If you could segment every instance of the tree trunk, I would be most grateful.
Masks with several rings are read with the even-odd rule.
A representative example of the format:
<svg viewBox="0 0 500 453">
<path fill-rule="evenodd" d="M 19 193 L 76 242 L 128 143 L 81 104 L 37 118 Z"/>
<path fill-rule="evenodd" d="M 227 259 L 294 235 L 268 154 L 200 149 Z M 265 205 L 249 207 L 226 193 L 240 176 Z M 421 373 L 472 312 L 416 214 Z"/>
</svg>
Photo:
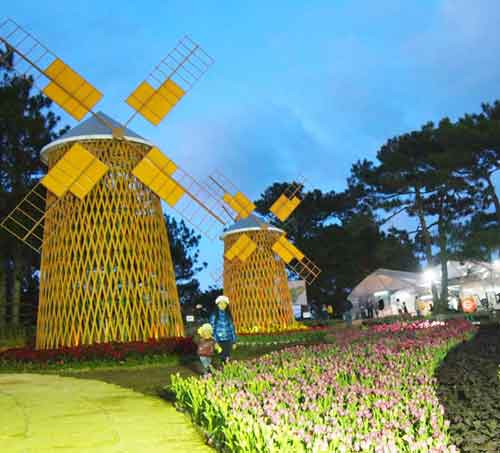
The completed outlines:
<svg viewBox="0 0 500 453">
<path fill-rule="evenodd" d="M 438 229 L 440 252 L 441 276 L 441 292 L 436 312 L 443 313 L 447 311 L 448 301 L 448 278 L 447 265 L 448 259 L 447 246 L 446 223 L 441 217 L 438 222 Z"/>
<path fill-rule="evenodd" d="M 417 214 L 422 232 L 423 239 L 424 243 L 424 249 L 428 266 L 433 266 L 432 240 L 427 227 L 427 223 L 425 217 L 422 200 L 419 187 L 415 187 L 415 202 Z M 433 306 L 436 307 L 438 303 L 439 299 L 438 292 L 435 283 L 431 281 L 431 290 L 433 301 Z"/>
<path fill-rule="evenodd" d="M 500 223 L 500 201 L 495 189 L 495 187 L 493 183 L 491 178 L 491 174 L 487 174 L 486 180 L 488 185 L 488 190 L 490 193 L 492 197 L 494 204 L 497 218 Z"/>
<path fill-rule="evenodd" d="M 2 331 L 3 332 L 7 324 L 7 279 L 6 264 L 4 259 L 0 259 L 0 335 Z"/>
<path fill-rule="evenodd" d="M 14 261 L 13 276 L 12 299 L 11 322 L 12 326 L 16 327 L 20 325 L 21 294 L 21 286 L 23 274 L 23 262 L 22 257 L 20 253 L 15 253 Z"/>
</svg>

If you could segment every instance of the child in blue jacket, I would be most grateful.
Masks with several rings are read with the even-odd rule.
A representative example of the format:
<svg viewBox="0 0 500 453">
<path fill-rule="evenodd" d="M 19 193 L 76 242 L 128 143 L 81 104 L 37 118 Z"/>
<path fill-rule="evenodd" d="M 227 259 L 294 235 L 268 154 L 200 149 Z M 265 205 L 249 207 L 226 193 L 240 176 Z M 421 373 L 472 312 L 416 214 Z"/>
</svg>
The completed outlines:
<svg viewBox="0 0 500 453">
<path fill-rule="evenodd" d="M 211 315 L 209 320 L 213 330 L 213 336 L 222 349 L 221 358 L 224 362 L 228 360 L 232 349 L 234 349 L 236 341 L 236 337 L 234 323 L 229 306 L 229 301 L 228 297 L 223 295 L 216 298 L 215 304 L 218 306 Z"/>
</svg>

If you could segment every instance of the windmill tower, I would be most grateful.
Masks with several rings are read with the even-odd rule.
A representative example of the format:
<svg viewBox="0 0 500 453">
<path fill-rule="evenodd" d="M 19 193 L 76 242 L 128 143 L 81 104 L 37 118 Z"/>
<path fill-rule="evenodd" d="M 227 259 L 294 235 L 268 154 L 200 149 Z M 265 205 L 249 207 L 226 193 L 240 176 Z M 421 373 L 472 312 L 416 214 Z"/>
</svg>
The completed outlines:
<svg viewBox="0 0 500 453">
<path fill-rule="evenodd" d="M 231 309 L 238 333 L 284 331 L 292 328 L 295 323 L 292 308 L 292 304 L 285 264 L 272 250 L 272 245 L 285 233 L 281 229 L 268 226 L 263 228 L 262 223 L 254 214 L 237 222 L 228 228 L 222 235 L 225 254 L 231 256 L 232 247 L 239 242 L 243 250 L 239 255 L 243 262 L 239 265 L 225 264 L 224 269 L 224 291 L 231 301 Z"/>
<path fill-rule="evenodd" d="M 48 166 L 49 173 L 74 146 L 81 146 L 110 168 L 96 187 L 81 200 L 77 197 L 67 197 L 47 212 L 44 235 L 51 237 L 42 249 L 39 307 L 37 323 L 37 348 L 49 348 L 115 341 L 143 341 L 152 338 L 183 336 L 183 326 L 168 238 L 159 197 L 142 184 L 138 184 L 132 171 L 148 152 L 152 145 L 134 132 L 124 129 L 127 140 L 116 140 L 108 129 L 93 117 L 91 117 L 42 149 L 42 159 Z M 117 128 L 122 126 L 99 111 L 100 116 Z M 56 195 L 48 192 L 47 204 L 54 203 Z"/>
<path fill-rule="evenodd" d="M 4 55 L 14 54 L 14 66 L 18 74 L 26 76 L 60 107 L 79 122 L 90 112 L 91 117 L 42 149 L 42 159 L 48 166 L 48 172 L 0 224 L 4 228 L 41 255 L 40 294 L 36 345 L 41 349 L 116 341 L 124 342 L 183 335 L 183 328 L 167 234 L 161 207 L 162 200 L 206 236 L 212 238 L 230 219 L 214 195 L 148 141 L 128 129 L 128 125 L 138 113 L 155 126 L 159 123 L 214 62 L 195 42 L 185 36 L 125 101 L 135 111 L 124 125 L 93 109 L 103 95 L 30 34 L 10 19 L 0 24 L 0 42 L 5 48 Z"/>
</svg>

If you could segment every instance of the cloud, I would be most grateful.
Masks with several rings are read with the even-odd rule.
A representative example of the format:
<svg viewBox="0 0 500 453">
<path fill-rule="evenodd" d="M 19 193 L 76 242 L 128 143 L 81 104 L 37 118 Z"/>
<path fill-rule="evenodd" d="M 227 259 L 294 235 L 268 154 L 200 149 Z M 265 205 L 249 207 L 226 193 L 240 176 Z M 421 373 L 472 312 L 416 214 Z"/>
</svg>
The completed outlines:
<svg viewBox="0 0 500 453">
<path fill-rule="evenodd" d="M 237 112 L 233 111 L 230 117 L 211 119 L 206 122 L 180 124 L 177 131 L 182 137 L 180 147 L 183 161 L 188 162 L 193 172 L 200 178 L 216 168 L 232 180 L 245 192 L 253 198 L 258 197 L 267 186 L 278 181 L 288 181 L 303 175 L 308 178 L 313 187 L 318 179 L 327 179 L 331 181 L 338 177 L 340 182 L 346 178 L 343 173 L 336 174 L 327 163 L 330 158 L 330 149 L 315 132 L 314 126 L 301 118 L 300 113 L 285 105 L 269 103 L 265 104 L 245 106 Z"/>
<path fill-rule="evenodd" d="M 407 41 L 405 48 L 410 58 L 416 79 L 433 91 L 436 104 L 446 103 L 452 111 L 465 103 L 475 103 L 478 111 L 480 102 L 491 100 L 492 87 L 497 87 L 500 80 L 500 67 L 498 67 L 498 55 L 500 51 L 500 3 L 494 0 L 479 0 L 472 2 L 465 0 L 442 0 L 435 15 L 429 22 L 427 29 L 424 28 L 422 33 Z"/>
</svg>

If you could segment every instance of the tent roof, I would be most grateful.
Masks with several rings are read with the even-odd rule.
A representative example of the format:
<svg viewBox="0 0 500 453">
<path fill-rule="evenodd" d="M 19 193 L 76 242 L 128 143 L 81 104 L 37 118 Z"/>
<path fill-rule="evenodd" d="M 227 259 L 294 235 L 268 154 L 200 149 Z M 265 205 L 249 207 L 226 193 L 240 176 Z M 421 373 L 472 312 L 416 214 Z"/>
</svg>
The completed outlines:
<svg viewBox="0 0 500 453">
<path fill-rule="evenodd" d="M 392 270 L 380 268 L 375 271 L 360 282 L 352 291 L 348 297 L 349 300 L 357 299 L 370 296 L 379 291 L 396 291 L 406 289 L 412 289 L 416 287 L 419 274 L 410 272 Z"/>
<path fill-rule="evenodd" d="M 447 261 L 448 275 L 448 280 L 483 280 L 486 278 L 491 278 L 495 271 L 494 267 L 492 264 L 485 261 Z M 441 266 L 439 265 L 427 269 L 426 271 L 421 274 L 418 282 L 419 286 L 429 286 L 429 278 L 432 278 L 433 281 L 439 284 L 441 281 Z M 431 277 L 428 276 L 430 272 Z"/>
</svg>

